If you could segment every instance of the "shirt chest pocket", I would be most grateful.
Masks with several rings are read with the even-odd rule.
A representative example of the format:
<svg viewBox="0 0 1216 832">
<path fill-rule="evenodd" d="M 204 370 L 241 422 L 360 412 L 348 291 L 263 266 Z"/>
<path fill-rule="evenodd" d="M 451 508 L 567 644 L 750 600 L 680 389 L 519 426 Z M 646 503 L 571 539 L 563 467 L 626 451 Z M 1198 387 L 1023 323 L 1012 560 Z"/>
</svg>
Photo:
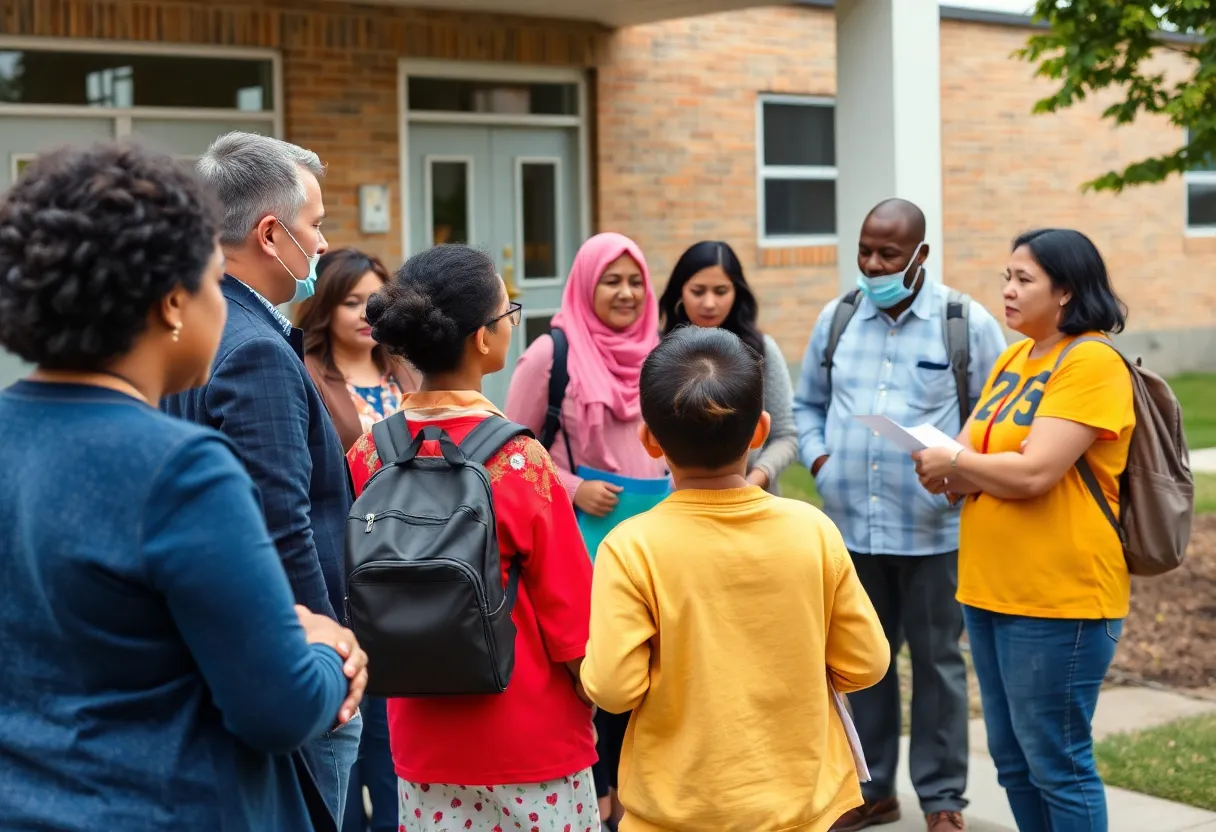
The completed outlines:
<svg viewBox="0 0 1216 832">
<path fill-rule="evenodd" d="M 957 397 L 955 378 L 944 348 L 922 353 L 912 366 L 909 387 L 909 405 L 927 411 L 937 410 Z"/>
</svg>

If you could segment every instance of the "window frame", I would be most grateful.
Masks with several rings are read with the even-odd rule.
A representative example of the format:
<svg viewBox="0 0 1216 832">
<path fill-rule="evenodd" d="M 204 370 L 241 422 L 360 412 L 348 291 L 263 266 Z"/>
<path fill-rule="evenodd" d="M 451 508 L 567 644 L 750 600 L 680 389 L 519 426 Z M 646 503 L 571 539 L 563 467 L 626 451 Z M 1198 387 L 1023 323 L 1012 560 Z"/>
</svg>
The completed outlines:
<svg viewBox="0 0 1216 832">
<path fill-rule="evenodd" d="M 1186 171 L 1184 175 L 1183 200 L 1183 211 L 1186 237 L 1216 237 L 1216 223 L 1201 225 L 1192 225 L 1190 217 L 1190 189 L 1192 185 L 1199 185 L 1216 186 L 1216 171 Z"/>
<path fill-rule="evenodd" d="M 0 115 L 19 117 L 25 116 L 109 119 L 114 125 L 114 139 L 120 141 L 131 137 L 133 122 L 143 119 L 174 121 L 246 121 L 259 125 L 269 125 L 275 138 L 283 138 L 285 131 L 284 87 L 282 57 L 278 50 L 258 47 L 239 47 L 75 38 L 0 35 L 0 51 L 77 52 L 128 55 L 153 55 L 221 60 L 256 60 L 269 62 L 271 69 L 271 93 L 274 105 L 270 110 L 250 111 L 237 109 L 182 107 L 140 107 L 121 108 L 84 105 L 15 103 L 0 102 Z"/>
<path fill-rule="evenodd" d="M 756 111 L 756 171 L 757 235 L 759 247 L 772 249 L 826 246 L 836 246 L 838 242 L 838 231 L 828 234 L 768 236 L 766 225 L 766 183 L 771 180 L 782 181 L 831 181 L 838 184 L 840 166 L 809 166 L 765 165 L 765 104 L 788 104 L 831 109 L 835 114 L 836 98 L 821 96 L 762 93 L 757 96 Z M 833 129 L 833 142 L 836 137 Z"/>
</svg>

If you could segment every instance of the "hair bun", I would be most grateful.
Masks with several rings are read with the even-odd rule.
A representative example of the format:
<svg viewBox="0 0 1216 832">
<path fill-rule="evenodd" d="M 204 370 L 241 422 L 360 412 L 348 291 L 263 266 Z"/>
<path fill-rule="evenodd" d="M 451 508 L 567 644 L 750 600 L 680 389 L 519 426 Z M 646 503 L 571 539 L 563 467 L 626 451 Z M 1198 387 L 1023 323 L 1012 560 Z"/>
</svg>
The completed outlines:
<svg viewBox="0 0 1216 832">
<path fill-rule="evenodd" d="M 368 299 L 366 314 L 375 340 L 410 359 L 410 353 L 417 353 L 429 344 L 446 342 L 459 337 L 458 324 L 433 302 L 431 298 L 413 288 L 394 281 Z"/>
</svg>

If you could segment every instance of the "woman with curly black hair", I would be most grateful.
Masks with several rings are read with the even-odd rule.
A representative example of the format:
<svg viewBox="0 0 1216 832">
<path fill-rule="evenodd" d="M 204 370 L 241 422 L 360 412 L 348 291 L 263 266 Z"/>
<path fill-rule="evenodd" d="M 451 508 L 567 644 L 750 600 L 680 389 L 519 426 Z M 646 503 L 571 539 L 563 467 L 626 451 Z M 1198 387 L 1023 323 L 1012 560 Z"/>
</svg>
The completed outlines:
<svg viewBox="0 0 1216 832">
<path fill-rule="evenodd" d="M 783 353 L 775 340 L 762 332 L 757 325 L 758 309 L 756 299 L 745 278 L 742 266 L 733 249 L 726 242 L 702 241 L 688 248 L 677 262 L 658 304 L 665 336 L 680 327 L 690 325 L 706 328 L 720 327 L 735 334 L 764 361 L 764 405 L 772 420 L 770 437 L 762 448 L 751 453 L 749 460 L 748 481 L 779 495 L 778 477 L 798 456 L 797 434 L 793 417 L 792 390 L 788 368 Z"/>
<path fill-rule="evenodd" d="M 37 366 L 32 375 L 0 393 L 0 645 L 8 670 L 0 679 L 0 766 L 0 828 L 287 831 L 313 828 L 307 798 L 288 753 L 338 720 L 348 720 L 364 688 L 366 658 L 348 632 L 329 619 L 296 608 L 247 474 L 220 434 L 162 415 L 154 405 L 161 397 L 206 380 L 224 326 L 223 258 L 217 243 L 218 207 L 196 179 L 169 157 L 131 145 L 55 151 L 36 160 L 0 202 L 0 345 Z"/>
</svg>

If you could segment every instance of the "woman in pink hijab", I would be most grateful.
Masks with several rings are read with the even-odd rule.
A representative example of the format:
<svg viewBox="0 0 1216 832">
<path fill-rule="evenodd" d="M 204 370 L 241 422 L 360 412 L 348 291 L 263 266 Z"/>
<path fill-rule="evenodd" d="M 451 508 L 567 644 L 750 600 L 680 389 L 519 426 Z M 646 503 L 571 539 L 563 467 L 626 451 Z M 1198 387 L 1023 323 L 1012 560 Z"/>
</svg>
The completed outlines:
<svg viewBox="0 0 1216 832">
<path fill-rule="evenodd" d="M 551 326 L 562 330 L 568 342 L 567 368 L 570 380 L 561 407 L 560 428 L 550 451 L 561 480 L 578 510 L 602 518 L 616 507 L 620 488 L 607 482 L 580 478 L 575 472 L 582 466 L 629 478 L 652 479 L 668 476 L 664 461 L 651 459 L 637 438 L 640 423 L 639 380 L 643 362 L 659 341 L 658 309 L 645 258 L 635 242 L 617 233 L 602 233 L 587 240 L 577 253 L 564 291 L 561 311 L 553 318 Z M 507 399 L 506 416 L 541 435 L 547 409 L 554 345 L 550 335 L 542 335 L 530 345 L 515 367 Z M 610 788 L 615 788 L 620 749 L 629 716 L 599 713 L 596 718 L 600 763 L 593 769 L 603 818 L 611 816 Z"/>
</svg>

